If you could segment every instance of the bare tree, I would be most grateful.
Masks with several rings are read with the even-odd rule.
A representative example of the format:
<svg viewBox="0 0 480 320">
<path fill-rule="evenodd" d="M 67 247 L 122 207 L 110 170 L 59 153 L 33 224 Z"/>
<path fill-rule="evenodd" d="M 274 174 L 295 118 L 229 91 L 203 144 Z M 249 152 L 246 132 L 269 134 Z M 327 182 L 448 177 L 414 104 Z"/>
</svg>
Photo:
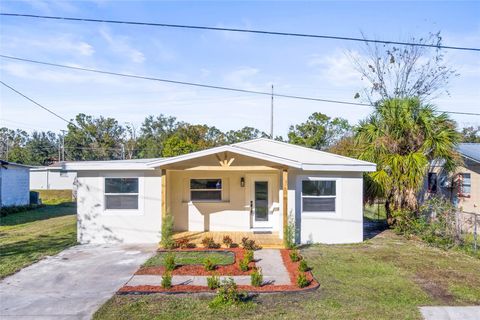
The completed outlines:
<svg viewBox="0 0 480 320">
<path fill-rule="evenodd" d="M 440 32 L 437 33 L 430 33 L 427 37 L 418 39 L 411 37 L 410 43 L 434 45 L 435 48 L 414 45 L 402 46 L 365 42 L 366 46 L 363 54 L 357 55 L 351 52 L 347 54 L 357 70 L 361 75 L 362 80 L 366 80 L 369 84 L 362 94 L 356 93 L 354 98 L 365 98 L 371 103 L 391 98 L 399 98 L 416 97 L 423 101 L 434 99 L 443 93 L 448 93 L 448 84 L 451 77 L 458 75 L 452 67 L 446 65 L 444 55 L 440 48 L 442 40 Z"/>
</svg>

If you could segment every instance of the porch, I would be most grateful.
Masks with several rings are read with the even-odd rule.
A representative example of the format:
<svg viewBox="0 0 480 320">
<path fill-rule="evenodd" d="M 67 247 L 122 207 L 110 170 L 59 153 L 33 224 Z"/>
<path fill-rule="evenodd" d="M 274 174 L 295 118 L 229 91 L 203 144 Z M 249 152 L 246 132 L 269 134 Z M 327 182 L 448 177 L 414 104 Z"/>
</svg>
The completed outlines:
<svg viewBox="0 0 480 320">
<path fill-rule="evenodd" d="M 204 237 L 212 237 L 216 243 L 222 244 L 223 237 L 228 235 L 233 241 L 233 243 L 240 244 L 243 237 L 247 237 L 252 240 L 255 240 L 256 244 L 260 245 L 263 248 L 283 248 L 283 243 L 279 236 L 278 232 L 250 232 L 228 231 L 224 232 L 206 231 L 183 231 L 179 232 L 176 232 L 173 237 L 175 240 L 185 238 L 189 239 L 190 242 L 195 244 L 201 247 L 201 242 Z"/>
</svg>

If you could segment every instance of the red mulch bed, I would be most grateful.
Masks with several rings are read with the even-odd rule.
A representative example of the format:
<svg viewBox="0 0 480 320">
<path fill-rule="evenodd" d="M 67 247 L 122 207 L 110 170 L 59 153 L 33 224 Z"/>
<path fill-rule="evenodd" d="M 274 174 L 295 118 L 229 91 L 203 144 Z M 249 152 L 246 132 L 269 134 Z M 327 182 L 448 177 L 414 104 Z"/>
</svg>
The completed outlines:
<svg viewBox="0 0 480 320">
<path fill-rule="evenodd" d="M 172 271 L 172 275 L 188 275 L 209 276 L 214 274 L 223 276 L 226 275 L 236 276 L 245 275 L 249 275 L 251 271 L 241 271 L 239 265 L 240 261 L 243 259 L 245 250 L 241 248 L 223 248 L 215 249 L 195 248 L 190 249 L 179 249 L 175 251 L 207 251 L 211 252 L 220 251 L 228 251 L 234 253 L 235 260 L 233 264 L 227 265 L 218 265 L 214 271 L 206 271 L 202 265 L 188 265 L 178 266 Z M 139 275 L 163 275 L 165 271 L 165 266 L 157 266 L 155 267 L 142 267 L 134 274 Z M 255 262 L 250 262 L 249 265 L 250 269 L 255 268 Z M 158 250 L 158 252 L 170 252 L 166 250 Z"/>
<path fill-rule="evenodd" d="M 310 291 L 318 288 L 319 284 L 313 276 L 311 271 L 306 272 L 307 278 L 310 282 L 308 286 L 300 289 L 296 284 L 296 279 L 299 274 L 298 268 L 299 262 L 292 262 L 289 256 L 289 250 L 285 249 L 281 249 L 281 255 L 284 263 L 290 276 L 291 285 L 265 285 L 260 287 L 256 287 L 248 285 L 239 285 L 238 289 L 243 291 L 252 292 L 287 292 Z M 177 285 L 167 289 L 160 286 L 152 286 L 147 285 L 143 286 L 123 286 L 118 292 L 119 294 L 140 293 L 188 293 L 209 292 L 213 293 L 217 291 L 204 286 L 182 285 Z M 217 249 L 220 250 L 226 250 L 235 252 L 235 263 L 224 267 L 230 267 L 233 273 L 224 274 L 219 272 L 221 267 L 214 271 L 221 275 L 248 275 L 252 271 L 244 272 L 240 271 L 238 265 L 238 261 L 243 258 L 243 249 L 237 248 L 232 249 Z M 185 275 L 209 275 L 213 273 L 205 271 L 202 266 L 183 266 L 188 268 L 178 267 L 172 274 Z M 142 268 L 135 274 L 155 274 L 161 275 L 163 272 L 163 267 L 156 267 L 154 268 Z M 196 249 L 185 249 L 188 250 L 206 250 L 202 248 Z M 190 270 L 189 273 L 182 273 L 188 270 Z M 181 270 L 180 273 L 176 273 L 177 270 Z M 148 270 L 148 273 L 142 272 Z M 152 271 L 157 272 L 159 273 L 152 273 Z M 226 271 L 226 268 L 221 271 Z"/>
</svg>

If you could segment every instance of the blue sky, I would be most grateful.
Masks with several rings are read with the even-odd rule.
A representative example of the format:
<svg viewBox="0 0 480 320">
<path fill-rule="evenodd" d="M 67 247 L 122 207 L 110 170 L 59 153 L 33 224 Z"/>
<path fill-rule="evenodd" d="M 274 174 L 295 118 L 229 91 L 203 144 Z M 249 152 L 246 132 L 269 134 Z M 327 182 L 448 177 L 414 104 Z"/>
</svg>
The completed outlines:
<svg viewBox="0 0 480 320">
<path fill-rule="evenodd" d="M 186 30 L 106 24 L 39 20 L 1 17 L 0 52 L 4 54 L 71 65 L 195 82 L 263 91 L 268 91 L 272 82 L 279 93 L 352 101 L 354 94 L 365 86 L 344 53 L 349 52 L 361 54 L 364 45 L 340 41 L 278 37 L 209 31 Z M 1 1 L 0 10 L 6 12 L 127 20 L 259 29 L 347 36 L 359 36 L 361 32 L 378 39 L 405 40 L 412 36 L 420 37 L 441 29 L 445 45 L 478 47 L 480 43 L 480 2 L 451 1 L 403 2 L 272 2 L 244 2 L 82 1 Z M 266 97 L 106 76 L 0 59 L 0 75 L 2 80 L 65 117 L 72 118 L 78 113 L 116 117 L 121 123 L 130 122 L 139 127 L 145 116 L 163 113 L 191 123 L 205 123 L 226 130 L 252 126 L 268 132 L 270 100 Z M 450 97 L 444 96 L 432 101 L 442 110 L 479 112 L 480 95 L 480 53 L 448 51 L 445 58 L 462 74 L 450 82 Z M 343 117 L 354 123 L 370 114 L 368 108 L 277 98 L 275 102 L 275 135 L 286 135 L 289 125 L 302 122 L 315 111 L 334 117 Z M 15 128 L 59 131 L 65 127 L 65 123 L 33 105 L 2 86 L 0 90 L 0 125 Z M 480 116 L 453 116 L 461 126 L 479 125 Z"/>
</svg>

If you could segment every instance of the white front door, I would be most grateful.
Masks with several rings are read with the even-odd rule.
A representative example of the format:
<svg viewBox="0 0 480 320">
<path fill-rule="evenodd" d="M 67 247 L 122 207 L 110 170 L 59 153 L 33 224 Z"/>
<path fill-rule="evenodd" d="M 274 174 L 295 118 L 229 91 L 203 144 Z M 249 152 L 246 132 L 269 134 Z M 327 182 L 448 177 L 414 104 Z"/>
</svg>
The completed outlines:
<svg viewBox="0 0 480 320">
<path fill-rule="evenodd" d="M 268 177 L 254 176 L 250 181 L 250 195 L 249 200 L 250 216 L 252 228 L 272 228 L 273 224 L 272 217 L 272 202 L 271 181 Z"/>
</svg>

